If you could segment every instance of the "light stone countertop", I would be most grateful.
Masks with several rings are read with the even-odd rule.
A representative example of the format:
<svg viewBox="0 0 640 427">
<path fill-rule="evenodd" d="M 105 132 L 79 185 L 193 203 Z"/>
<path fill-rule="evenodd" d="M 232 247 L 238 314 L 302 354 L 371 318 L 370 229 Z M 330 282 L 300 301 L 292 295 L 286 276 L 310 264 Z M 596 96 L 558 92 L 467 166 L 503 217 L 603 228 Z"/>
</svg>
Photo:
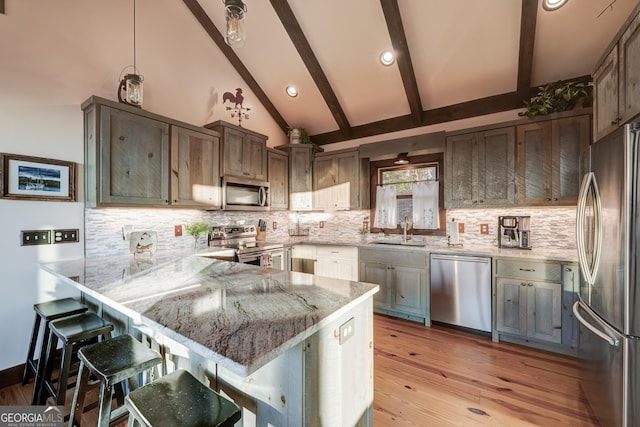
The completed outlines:
<svg viewBox="0 0 640 427">
<path fill-rule="evenodd" d="M 461 247 L 450 247 L 445 244 L 434 244 L 424 239 L 425 246 L 410 246 L 379 243 L 377 237 L 369 237 L 365 239 L 356 238 L 352 239 L 325 240 L 314 238 L 291 238 L 283 244 L 288 245 L 304 244 L 325 245 L 333 245 L 356 246 L 360 248 L 367 248 L 406 251 L 424 251 L 430 253 L 452 254 L 461 255 L 524 259 L 534 261 L 554 261 L 568 263 L 578 263 L 578 255 L 576 249 L 534 248 L 530 250 L 524 250 L 505 248 L 500 248 L 496 246 L 476 245 L 466 243 Z M 414 241 L 425 238 L 413 236 Z M 396 235 L 388 240 L 397 239 Z"/>
<path fill-rule="evenodd" d="M 182 344 L 204 357 L 242 376 L 247 376 L 296 345 L 376 293 L 379 287 L 373 284 L 326 278 L 300 273 L 292 273 L 236 263 L 221 261 L 194 255 L 194 251 L 177 251 L 157 252 L 152 258 L 147 256 L 128 256 L 80 259 L 40 264 L 42 269 L 131 318 Z"/>
</svg>

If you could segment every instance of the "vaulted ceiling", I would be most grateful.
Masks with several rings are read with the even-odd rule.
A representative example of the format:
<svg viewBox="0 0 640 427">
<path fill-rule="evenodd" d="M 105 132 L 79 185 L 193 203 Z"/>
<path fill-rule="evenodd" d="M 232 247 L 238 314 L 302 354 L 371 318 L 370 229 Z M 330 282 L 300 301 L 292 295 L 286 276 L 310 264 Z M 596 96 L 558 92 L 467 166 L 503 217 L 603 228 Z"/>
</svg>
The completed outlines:
<svg viewBox="0 0 640 427">
<path fill-rule="evenodd" d="M 221 0 L 182 0 L 280 127 L 305 127 L 317 144 L 325 144 L 520 108 L 540 84 L 560 80 L 589 80 L 593 67 L 637 2 L 632 0 L 571 0 L 559 10 L 551 12 L 542 9 L 541 0 L 269 0 L 247 0 L 247 41 L 245 46 L 235 50 L 226 45 L 220 30 L 225 31 Z M 377 59 L 384 49 L 393 49 L 398 57 L 396 63 L 389 67 L 382 66 Z M 284 93 L 287 85 L 295 85 L 301 94 L 291 99 Z"/>
</svg>

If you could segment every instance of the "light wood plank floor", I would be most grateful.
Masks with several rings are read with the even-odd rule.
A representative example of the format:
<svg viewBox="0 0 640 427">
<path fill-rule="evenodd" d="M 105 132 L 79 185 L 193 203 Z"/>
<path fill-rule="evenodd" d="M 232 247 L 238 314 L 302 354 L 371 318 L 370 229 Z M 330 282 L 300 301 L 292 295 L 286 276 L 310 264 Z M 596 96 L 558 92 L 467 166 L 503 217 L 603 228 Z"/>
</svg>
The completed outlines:
<svg viewBox="0 0 640 427">
<path fill-rule="evenodd" d="M 374 423 L 375 427 L 398 426 L 539 426 L 568 426 L 577 427 L 598 426 L 579 388 L 577 377 L 577 364 L 574 359 L 507 343 L 494 343 L 487 337 L 467 333 L 440 326 L 428 328 L 416 323 L 375 314 L 374 321 Z M 30 402 L 33 384 L 15 385 L 0 389 L 0 405 L 26 405 Z M 83 425 L 95 425 L 95 410 L 83 414 Z M 72 401 L 71 389 L 66 400 Z"/>
<path fill-rule="evenodd" d="M 374 323 L 374 423 L 375 427 L 396 426 L 564 426 L 598 426 L 580 389 L 578 381 L 578 368 L 576 359 L 506 343 L 493 343 L 490 338 L 440 326 L 428 328 L 413 322 L 375 314 Z"/>
</svg>

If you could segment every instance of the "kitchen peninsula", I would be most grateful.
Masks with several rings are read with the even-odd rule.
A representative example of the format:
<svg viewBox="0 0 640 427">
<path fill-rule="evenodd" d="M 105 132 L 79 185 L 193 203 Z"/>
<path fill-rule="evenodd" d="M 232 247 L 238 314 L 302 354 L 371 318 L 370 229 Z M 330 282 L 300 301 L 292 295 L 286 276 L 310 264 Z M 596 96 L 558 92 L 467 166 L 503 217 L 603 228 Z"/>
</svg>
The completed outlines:
<svg viewBox="0 0 640 427">
<path fill-rule="evenodd" d="M 377 285 L 274 270 L 216 260 L 191 254 L 158 252 L 152 258 L 129 256 L 81 259 L 42 264 L 41 268 L 57 277 L 61 282 L 76 287 L 102 316 L 115 323 L 117 332 L 139 335 L 139 329 L 167 348 L 171 365 L 188 369 L 201 378 L 212 378 L 212 385 L 228 393 L 243 407 L 244 420 L 255 419 L 256 425 L 290 426 L 307 424 L 338 425 L 371 425 L 371 406 L 373 402 L 373 322 L 372 296 L 379 290 Z"/>
</svg>

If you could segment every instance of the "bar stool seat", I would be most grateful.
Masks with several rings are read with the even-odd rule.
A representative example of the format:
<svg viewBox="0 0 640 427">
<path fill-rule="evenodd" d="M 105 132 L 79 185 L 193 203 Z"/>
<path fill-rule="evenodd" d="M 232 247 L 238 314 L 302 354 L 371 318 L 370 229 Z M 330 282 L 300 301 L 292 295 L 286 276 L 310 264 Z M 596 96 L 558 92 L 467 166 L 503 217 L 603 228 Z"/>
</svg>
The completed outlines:
<svg viewBox="0 0 640 427">
<path fill-rule="evenodd" d="M 60 318 L 85 312 L 89 309 L 87 306 L 72 298 L 62 298 L 64 299 L 52 300 L 32 305 L 35 312 L 35 317 L 32 335 L 24 368 L 22 385 L 26 385 L 29 381 L 33 373 L 35 386 L 38 382 L 38 378 L 42 376 L 44 369 L 44 363 L 50 330 L 50 322 Z M 40 353 L 37 359 L 35 357 L 35 351 L 38 340 L 41 340 L 41 346 Z M 34 393 L 32 399 L 32 405 L 36 396 L 36 387 L 34 386 Z M 43 329 L 42 334 L 40 334 L 40 330 L 43 325 Z"/>
<path fill-rule="evenodd" d="M 232 426 L 241 419 L 241 411 L 236 404 L 207 387 L 185 370 L 178 370 L 129 393 L 125 399 L 125 404 L 129 412 L 128 427 L 139 425 L 145 427 L 228 427 Z"/>
<path fill-rule="evenodd" d="M 78 384 L 76 388 L 70 417 L 78 426 L 84 409 L 84 402 L 89 380 L 89 375 L 93 375 L 100 383 L 97 426 L 107 426 L 112 422 L 117 423 L 127 414 L 124 405 L 124 389 L 121 383 L 128 379 L 131 390 L 137 389 L 137 375 L 159 364 L 162 360 L 159 353 L 148 348 L 128 334 L 119 336 L 109 340 L 83 347 L 78 352 L 80 367 L 78 373 Z M 119 408 L 113 411 L 113 418 L 111 414 L 112 394 L 114 387 Z"/>
<path fill-rule="evenodd" d="M 50 333 L 45 360 L 45 368 L 42 377 L 39 381 L 38 392 L 36 399 L 38 405 L 44 405 L 49 395 L 53 397 L 56 405 L 64 405 L 66 400 L 66 392 L 72 364 L 72 356 L 77 348 L 88 343 L 90 340 L 111 338 L 111 332 L 114 328 L 113 324 L 104 320 L 92 311 L 62 318 L 50 322 Z M 60 365 L 57 379 L 52 378 L 55 361 L 54 355 L 59 339 L 63 344 Z"/>
</svg>

